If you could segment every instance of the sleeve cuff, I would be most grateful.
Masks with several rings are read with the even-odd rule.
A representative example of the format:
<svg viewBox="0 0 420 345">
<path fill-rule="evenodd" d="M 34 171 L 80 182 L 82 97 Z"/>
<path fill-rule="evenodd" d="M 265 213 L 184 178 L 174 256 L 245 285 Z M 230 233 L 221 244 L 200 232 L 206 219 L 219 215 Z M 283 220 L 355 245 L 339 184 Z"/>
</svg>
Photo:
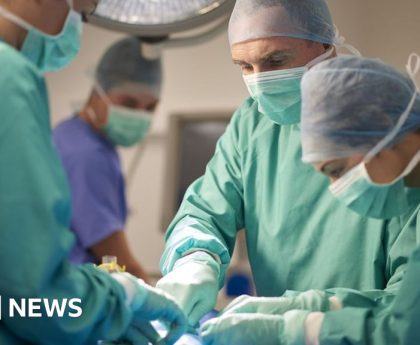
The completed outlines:
<svg viewBox="0 0 420 345">
<path fill-rule="evenodd" d="M 133 311 L 134 311 L 144 304 L 147 297 L 147 293 L 139 294 L 139 288 L 143 282 L 141 279 L 136 278 L 130 274 L 125 272 L 123 273 L 111 273 L 111 277 L 117 281 L 124 289 L 126 297 L 125 304 Z"/>
</svg>

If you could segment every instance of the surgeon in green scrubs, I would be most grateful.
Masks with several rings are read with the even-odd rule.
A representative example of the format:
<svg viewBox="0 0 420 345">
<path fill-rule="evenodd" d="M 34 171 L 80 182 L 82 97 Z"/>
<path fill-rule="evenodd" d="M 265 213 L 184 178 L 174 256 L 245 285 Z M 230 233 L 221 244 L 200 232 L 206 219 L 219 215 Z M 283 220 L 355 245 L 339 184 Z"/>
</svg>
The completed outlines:
<svg viewBox="0 0 420 345">
<path fill-rule="evenodd" d="M 389 219 L 399 215 L 420 234 L 420 95 L 413 78 L 420 69 L 420 56 L 411 55 L 408 67 L 409 77 L 377 60 L 354 57 L 341 57 L 321 63 L 304 75 L 302 83 L 302 137 L 303 159 L 331 179 L 330 189 L 337 203 L 343 204 L 357 214 L 372 218 Z M 418 344 L 420 337 L 419 319 L 420 315 L 420 246 L 410 258 L 400 289 L 396 294 L 379 295 L 340 289 L 331 289 L 324 291 L 313 290 L 291 296 L 269 298 L 243 296 L 235 300 L 223 311 L 222 316 L 206 323 L 202 328 L 202 334 L 205 344 L 239 344 L 247 345 L 263 343 L 277 345 L 289 344 L 402 345 Z M 355 249 L 355 256 L 362 250 Z M 419 240 L 413 237 L 413 243 Z"/>
<path fill-rule="evenodd" d="M 332 183 L 330 189 L 336 200 L 358 214 L 381 219 L 388 219 L 397 215 L 410 215 L 407 224 L 417 229 L 417 237 L 411 240 L 418 246 L 410 257 L 400 289 L 396 296 L 387 296 L 376 299 L 369 308 L 343 308 L 338 311 L 314 314 L 307 320 L 307 326 L 312 328 L 312 333 L 319 333 L 319 344 L 332 345 L 336 344 L 413 345 L 419 344 L 420 334 L 419 322 L 420 318 L 420 249 L 419 245 L 420 225 L 420 94 L 415 77 L 420 71 L 420 56 L 411 54 L 407 66 L 408 77 L 377 60 L 344 57 L 318 65 L 305 75 L 302 82 L 302 133 L 303 161 L 314 164 L 316 169 L 329 177 Z M 351 294 L 344 294 L 341 299 L 352 298 Z M 409 212 L 414 206 L 415 212 Z"/>
<path fill-rule="evenodd" d="M 333 23 L 326 3 L 322 0 L 276 0 L 237 0 L 229 25 L 229 37 L 233 61 L 240 66 L 251 97 L 246 100 L 235 113 L 228 128 L 218 143 L 215 154 L 207 166 L 206 173 L 189 187 L 181 206 L 166 235 L 166 247 L 160 264 L 164 276 L 157 286 L 172 294 L 189 318 L 189 324 L 194 325 L 203 314 L 214 307 L 218 290 L 223 284 L 238 231 L 244 228 L 250 262 L 258 296 L 271 297 L 282 296 L 287 290 L 304 291 L 312 289 L 343 288 L 358 291 L 375 290 L 368 293 L 370 297 L 396 293 L 399 288 L 408 257 L 415 245 L 415 227 L 408 225 L 406 217 L 396 217 L 385 220 L 361 216 L 337 201 L 328 190 L 329 180 L 302 162 L 300 115 L 301 105 L 300 82 L 304 73 L 319 62 L 335 56 L 335 46 L 343 45 L 343 40 L 336 36 Z M 320 303 L 324 304 L 325 299 L 321 296 Z"/>
<path fill-rule="evenodd" d="M 77 266 L 70 264 L 67 259 L 75 238 L 69 230 L 70 211 L 70 194 L 65 174 L 52 144 L 47 90 L 43 74 L 60 69 L 70 63 L 79 51 L 82 25 L 81 12 L 93 11 L 97 0 L 0 0 L 0 223 L 0 288 L 2 317 L 0 324 L 0 344 L 96 344 L 98 340 L 114 340 L 119 339 L 136 344 L 146 345 L 159 339 L 149 321 L 161 319 L 170 329 L 165 343 L 172 344 L 185 330 L 186 322 L 182 312 L 170 297 L 126 273 L 107 274 L 91 265 Z M 33 311 L 43 317 L 9 316 L 9 300 L 22 300 L 29 304 L 28 298 L 39 299 Z M 80 300 L 81 315 L 72 318 L 72 310 L 67 307 L 63 316 L 50 317 L 44 303 L 61 305 L 75 298 Z"/>
</svg>

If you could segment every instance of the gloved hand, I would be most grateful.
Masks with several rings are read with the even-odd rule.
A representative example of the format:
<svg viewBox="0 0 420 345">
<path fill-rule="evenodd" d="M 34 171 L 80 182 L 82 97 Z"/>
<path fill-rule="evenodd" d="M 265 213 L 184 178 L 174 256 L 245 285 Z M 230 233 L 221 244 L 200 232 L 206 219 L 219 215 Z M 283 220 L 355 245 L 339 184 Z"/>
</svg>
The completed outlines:
<svg viewBox="0 0 420 345">
<path fill-rule="evenodd" d="M 188 255 L 178 260 L 170 273 L 165 276 L 157 283 L 157 287 L 172 295 L 175 300 L 187 316 L 190 327 L 196 327 L 200 319 L 207 313 L 213 309 L 216 303 L 219 286 L 218 280 L 219 280 L 220 269 L 219 265 L 212 256 L 204 252 L 199 251 Z"/>
<path fill-rule="evenodd" d="M 201 328 L 201 336 L 205 345 L 231 345 L 235 344 L 246 345 L 258 345 L 262 344 L 267 345 L 305 345 L 305 331 L 304 327 L 305 319 L 309 313 L 308 311 L 294 310 L 282 315 L 244 314 L 234 314 L 226 315 L 207 321 Z"/>
<path fill-rule="evenodd" d="M 330 302 L 328 296 L 325 292 L 316 290 L 309 290 L 298 294 L 290 291 L 285 293 L 294 296 L 292 297 L 253 297 L 245 295 L 237 298 L 228 305 L 223 311 L 223 315 L 246 313 L 256 313 L 277 315 L 281 315 L 290 310 L 296 310 L 294 309 L 313 311 L 326 311 L 330 310 Z"/>
<path fill-rule="evenodd" d="M 148 345 L 151 341 L 153 345 L 161 338 L 150 323 L 150 321 L 159 320 L 168 327 L 168 333 L 164 340 L 167 345 L 175 343 L 187 330 L 187 321 L 183 313 L 174 300 L 167 294 L 146 284 L 141 280 L 127 273 L 115 273 L 110 275 L 119 282 L 125 289 L 128 304 L 133 313 L 132 323 L 126 333 L 122 338 L 122 341 L 130 343 L 134 345 Z"/>
</svg>

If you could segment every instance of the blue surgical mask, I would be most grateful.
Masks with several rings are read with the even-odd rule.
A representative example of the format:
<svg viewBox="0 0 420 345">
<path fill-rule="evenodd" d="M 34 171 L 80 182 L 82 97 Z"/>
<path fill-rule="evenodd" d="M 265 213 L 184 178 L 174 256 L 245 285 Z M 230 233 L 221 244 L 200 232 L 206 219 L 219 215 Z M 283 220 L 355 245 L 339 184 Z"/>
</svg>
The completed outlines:
<svg viewBox="0 0 420 345">
<path fill-rule="evenodd" d="M 348 207 L 360 215 L 380 219 L 387 219 L 401 215 L 408 211 L 410 207 L 410 188 L 405 186 L 404 179 L 420 162 L 420 150 L 416 153 L 400 176 L 390 183 L 384 184 L 378 184 L 373 182 L 370 177 L 366 168 L 366 164 L 381 151 L 388 146 L 391 141 L 398 135 L 401 128 L 410 114 L 415 102 L 417 95 L 417 90 L 414 91 L 412 99 L 396 125 L 387 136 L 382 139 L 364 158 L 362 162 L 350 170 L 331 185 L 330 188 L 331 193 Z M 417 71 L 410 70 L 410 60 L 407 69 L 414 83 L 414 78 Z"/>
<path fill-rule="evenodd" d="M 277 70 L 252 74 L 243 76 L 246 85 L 251 96 L 258 104 L 258 110 L 279 125 L 286 125 L 295 124 L 300 122 L 301 104 L 301 80 L 305 72 L 314 65 L 326 59 L 333 54 L 335 48 L 331 48 L 326 52 L 310 62 L 306 66 L 283 70 Z"/>
<path fill-rule="evenodd" d="M 14 23 L 27 30 L 28 32 L 21 48 L 21 53 L 37 66 L 41 73 L 56 71 L 68 65 L 76 57 L 80 50 L 82 27 L 82 19 L 80 14 L 73 10 L 73 0 L 67 0 L 70 9 L 61 33 L 57 35 L 50 35 L 41 31 L 19 17 L 1 7 L 0 8 L 0 14 Z"/>
</svg>

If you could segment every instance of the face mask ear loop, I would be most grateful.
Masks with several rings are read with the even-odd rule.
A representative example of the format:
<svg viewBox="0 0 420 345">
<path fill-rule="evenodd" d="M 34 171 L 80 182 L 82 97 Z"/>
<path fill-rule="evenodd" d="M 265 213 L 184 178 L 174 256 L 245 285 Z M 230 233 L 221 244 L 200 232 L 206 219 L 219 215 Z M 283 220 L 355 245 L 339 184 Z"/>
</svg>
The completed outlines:
<svg viewBox="0 0 420 345">
<path fill-rule="evenodd" d="M 393 129 L 365 156 L 364 162 L 367 163 L 375 156 L 386 147 L 389 142 L 397 135 L 399 131 L 407 120 L 409 116 L 417 98 L 420 95 L 418 94 L 419 90 L 415 78 L 417 74 L 420 70 L 420 56 L 412 52 L 409 57 L 406 67 L 408 74 L 412 81 L 414 85 L 414 92 L 412 97 L 406 109 L 399 119 L 397 123 Z"/>
<path fill-rule="evenodd" d="M 409 55 L 408 62 L 407 61 L 406 69 L 416 88 L 416 92 L 420 92 L 420 89 L 415 80 L 416 76 L 420 71 L 420 57 L 417 53 L 413 53 Z"/>
<path fill-rule="evenodd" d="M 339 48 L 343 48 L 348 50 L 351 53 L 356 56 L 362 56 L 362 55 L 358 49 L 357 49 L 352 45 L 348 43 L 346 43 L 344 36 L 341 36 L 337 27 L 335 26 L 334 25 L 335 32 L 334 43 L 333 43 L 335 47 Z"/>
<path fill-rule="evenodd" d="M 108 96 L 105 91 L 100 85 L 100 84 L 96 82 L 94 87 L 96 91 L 97 91 L 99 95 L 102 99 L 108 106 L 109 107 L 113 106 L 112 102 Z"/>
<path fill-rule="evenodd" d="M 67 3 L 70 9 L 70 11 L 74 10 L 74 0 L 66 0 Z"/>
<path fill-rule="evenodd" d="M 92 123 L 95 123 L 97 119 L 95 111 L 91 108 L 93 107 L 88 107 L 86 110 L 86 112 L 89 118 Z"/>
<path fill-rule="evenodd" d="M 19 17 L 12 13 L 7 10 L 1 6 L 0 7 L 0 15 L 12 22 L 18 25 L 28 31 L 29 31 L 33 29 L 33 26 L 28 23 Z"/>
<path fill-rule="evenodd" d="M 325 52 L 314 59 L 308 63 L 307 63 L 305 67 L 308 69 L 323 61 L 328 59 L 334 52 L 334 48 L 333 46 Z"/>
</svg>

